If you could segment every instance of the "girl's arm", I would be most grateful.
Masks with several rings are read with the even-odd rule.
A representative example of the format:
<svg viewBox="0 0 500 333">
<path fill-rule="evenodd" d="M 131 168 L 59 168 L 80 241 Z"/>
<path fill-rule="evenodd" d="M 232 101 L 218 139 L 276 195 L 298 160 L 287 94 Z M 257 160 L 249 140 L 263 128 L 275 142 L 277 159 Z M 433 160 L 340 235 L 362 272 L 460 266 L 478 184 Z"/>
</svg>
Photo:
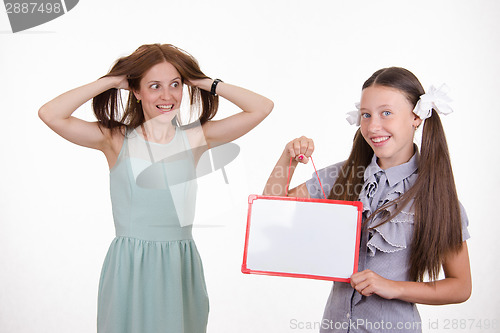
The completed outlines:
<svg viewBox="0 0 500 333">
<path fill-rule="evenodd" d="M 100 150 L 104 150 L 109 144 L 109 132 L 104 129 L 102 133 L 97 122 L 88 122 L 71 116 L 74 111 L 83 104 L 92 98 L 101 93 L 112 88 L 118 88 L 128 89 L 128 84 L 125 77 L 105 77 L 93 82 L 66 92 L 43 105 L 38 112 L 39 117 L 54 131 L 61 136 L 69 141 L 79 145 Z"/>
<path fill-rule="evenodd" d="M 305 182 L 290 190 L 286 194 L 286 189 L 288 174 L 288 169 L 290 167 L 290 172 L 289 178 L 291 179 L 296 167 L 299 162 L 306 164 L 308 161 L 314 150 L 314 141 L 303 136 L 293 140 L 287 144 L 281 156 L 275 166 L 266 184 L 263 195 L 274 196 L 285 196 L 305 198 L 309 198 L 309 194 Z M 290 166 L 290 157 L 292 159 L 291 168 Z"/>
<path fill-rule="evenodd" d="M 443 270 L 445 275 L 444 279 L 433 282 L 423 282 L 393 281 L 384 278 L 370 270 L 367 270 L 353 274 L 351 277 L 351 285 L 359 292 L 363 295 L 368 296 L 375 294 L 387 299 L 398 299 L 409 302 L 416 303 L 434 305 L 440 305 L 465 302 L 470 296 L 472 289 L 470 266 L 467 245 L 464 240 L 462 247 L 458 253 L 453 253 L 448 256 L 443 264 Z"/>
<path fill-rule="evenodd" d="M 240 108 L 242 112 L 231 116 L 221 120 L 209 121 L 203 125 L 204 136 L 208 146 L 212 147 L 232 141 L 244 135 L 260 123 L 263 119 L 267 117 L 272 110 L 274 105 L 272 101 L 265 97 L 251 91 L 227 83 L 219 82 L 216 88 L 216 93 L 220 96 L 230 101 Z M 194 80 L 187 83 L 207 91 L 211 90 L 213 80 L 207 79 Z"/>
</svg>

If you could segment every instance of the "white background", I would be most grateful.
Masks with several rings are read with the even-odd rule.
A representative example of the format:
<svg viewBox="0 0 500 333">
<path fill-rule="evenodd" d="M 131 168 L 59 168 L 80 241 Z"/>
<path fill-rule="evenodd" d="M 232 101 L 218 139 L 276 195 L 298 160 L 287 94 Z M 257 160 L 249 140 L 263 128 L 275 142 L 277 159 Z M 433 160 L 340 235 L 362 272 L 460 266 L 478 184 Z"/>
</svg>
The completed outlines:
<svg viewBox="0 0 500 333">
<path fill-rule="evenodd" d="M 419 306 L 425 332 L 483 332 L 488 320 L 495 320 L 500 327 L 499 266 L 495 253 L 500 231 L 497 208 L 498 170 L 498 103 L 500 64 L 500 2 L 494 0 L 348 1 L 176 1 L 86 0 L 62 17 L 24 32 L 12 34 L 5 11 L 0 12 L 0 86 L 2 127 L 0 145 L 0 332 L 94 332 L 98 281 L 102 262 L 114 234 L 110 203 L 107 164 L 102 153 L 68 143 L 49 130 L 36 115 L 40 106 L 60 93 L 103 76 L 115 60 L 146 43 L 173 43 L 194 55 L 207 75 L 251 89 L 273 99 L 276 109 L 261 125 L 236 143 L 242 148 L 239 157 L 226 168 L 230 184 L 225 186 L 220 171 L 200 179 L 198 218 L 201 222 L 194 232 L 204 263 L 210 301 L 209 332 L 314 332 L 310 329 L 294 329 L 293 320 L 304 325 L 320 321 L 330 287 L 330 282 L 240 274 L 246 221 L 246 200 L 249 193 L 261 193 L 268 175 L 287 141 L 303 134 L 316 140 L 315 163 L 319 168 L 347 158 L 355 129 L 345 121 L 345 114 L 359 98 L 361 85 L 376 69 L 396 65 L 412 70 L 426 87 L 446 82 L 450 87 L 455 113 L 443 119 L 449 145 L 460 200 L 467 209 L 472 237 L 469 246 L 473 278 L 473 296 L 464 304 L 433 307 Z M 292 185 L 307 180 L 313 170 L 309 164 L 297 172 Z M 88 103 L 76 112 L 78 117 L 93 119 Z M 219 118 L 235 113 L 233 106 L 222 103 Z M 467 329 L 451 329 L 453 320 L 467 320 Z"/>
</svg>

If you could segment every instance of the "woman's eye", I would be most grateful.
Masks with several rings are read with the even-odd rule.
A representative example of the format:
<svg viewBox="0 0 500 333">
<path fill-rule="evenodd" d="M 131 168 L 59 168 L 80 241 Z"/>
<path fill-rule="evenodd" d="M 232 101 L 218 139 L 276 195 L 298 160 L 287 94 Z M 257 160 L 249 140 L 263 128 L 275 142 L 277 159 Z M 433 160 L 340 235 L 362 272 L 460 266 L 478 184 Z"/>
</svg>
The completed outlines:
<svg viewBox="0 0 500 333">
<path fill-rule="evenodd" d="M 383 111 L 383 115 L 386 116 L 388 116 L 392 113 L 389 111 Z"/>
<path fill-rule="evenodd" d="M 181 84 L 178 82 L 174 82 L 170 85 L 174 88 L 176 88 Z"/>
<path fill-rule="evenodd" d="M 157 84 L 153 84 L 149 87 L 153 89 L 158 89 L 159 87 L 159 85 Z"/>
</svg>

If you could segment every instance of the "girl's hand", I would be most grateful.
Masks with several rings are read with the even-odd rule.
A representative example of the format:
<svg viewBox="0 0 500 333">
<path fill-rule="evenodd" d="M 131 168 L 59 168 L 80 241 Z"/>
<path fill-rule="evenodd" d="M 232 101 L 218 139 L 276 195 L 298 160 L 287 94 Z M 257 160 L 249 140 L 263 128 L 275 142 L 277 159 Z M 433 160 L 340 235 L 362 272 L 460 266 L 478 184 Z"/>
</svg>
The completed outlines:
<svg viewBox="0 0 500 333">
<path fill-rule="evenodd" d="M 309 158 L 312 154 L 314 150 L 314 145 L 313 140 L 306 137 L 302 136 L 291 141 L 286 145 L 284 153 L 288 155 L 288 158 L 294 158 L 298 162 L 306 164 L 308 163 Z"/>
<path fill-rule="evenodd" d="M 351 286 L 358 291 L 361 295 L 368 296 L 375 294 L 386 299 L 393 299 L 398 297 L 399 293 L 399 289 L 396 281 L 386 279 L 368 269 L 361 272 L 354 273 L 351 277 Z"/>
</svg>

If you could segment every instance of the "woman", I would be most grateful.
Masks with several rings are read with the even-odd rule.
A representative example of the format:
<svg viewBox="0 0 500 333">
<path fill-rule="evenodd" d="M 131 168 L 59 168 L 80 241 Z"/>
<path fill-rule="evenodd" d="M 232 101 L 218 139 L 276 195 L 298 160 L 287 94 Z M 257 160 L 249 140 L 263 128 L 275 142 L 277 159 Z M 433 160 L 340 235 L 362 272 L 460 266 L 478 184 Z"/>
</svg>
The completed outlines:
<svg viewBox="0 0 500 333">
<path fill-rule="evenodd" d="M 100 280 L 98 306 L 98 332 L 138 332 L 205 332 L 208 318 L 208 300 L 201 261 L 191 234 L 195 194 L 196 164 L 202 153 L 208 149 L 234 140 L 250 131 L 270 113 L 273 107 L 272 101 L 248 90 L 207 77 L 200 69 L 195 59 L 184 51 L 171 45 L 152 44 L 139 47 L 134 53 L 118 60 L 107 75 L 93 82 L 62 94 L 41 107 L 38 115 L 52 130 L 73 143 L 102 151 L 109 164 L 112 205 L 117 237 L 112 242 L 103 266 Z M 179 111 L 185 83 L 188 87 L 192 112 L 198 111 L 198 121 L 181 127 Z M 221 120 L 212 120 L 218 109 L 218 95 L 241 107 L 241 112 Z M 89 122 L 73 117 L 72 113 L 89 99 L 93 99 L 93 108 L 98 122 Z M 122 113 L 119 89 L 130 90 L 128 100 Z"/>
</svg>

